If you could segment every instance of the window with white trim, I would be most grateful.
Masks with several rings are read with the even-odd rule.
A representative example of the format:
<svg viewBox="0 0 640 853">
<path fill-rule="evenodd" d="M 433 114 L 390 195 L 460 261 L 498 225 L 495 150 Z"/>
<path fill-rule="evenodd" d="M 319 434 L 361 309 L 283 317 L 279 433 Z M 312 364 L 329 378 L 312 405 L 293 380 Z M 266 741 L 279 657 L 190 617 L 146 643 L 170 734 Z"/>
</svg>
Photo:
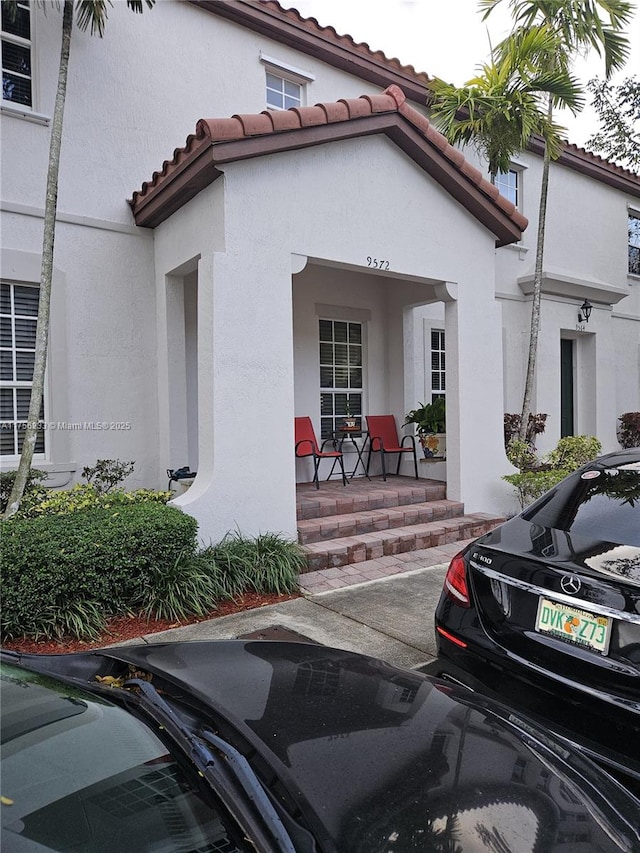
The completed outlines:
<svg viewBox="0 0 640 853">
<path fill-rule="evenodd" d="M 518 208 L 520 204 L 520 193 L 521 171 L 517 169 L 510 169 L 506 172 L 498 172 L 493 179 L 493 182 L 503 196 L 513 203 Z"/>
<path fill-rule="evenodd" d="M 431 403 L 437 398 L 446 396 L 446 372 L 445 349 L 445 330 L 433 329 L 431 331 Z"/>
<path fill-rule="evenodd" d="M 629 274 L 640 275 L 640 213 L 630 212 L 628 218 L 628 270 Z"/>
<path fill-rule="evenodd" d="M 319 319 L 319 349 L 320 371 L 321 435 L 323 440 L 342 426 L 346 417 L 356 418 L 356 425 L 361 426 L 362 414 L 363 380 L 363 324 L 358 322 L 324 319 Z"/>
<path fill-rule="evenodd" d="M 35 358 L 36 328 L 39 299 L 39 287 L 7 282 L 0 282 L 0 457 L 17 457 L 21 452 L 28 415 Z M 45 454 L 44 428 L 38 431 L 34 454 Z M 44 419 L 44 411 L 42 407 L 39 418 Z"/>
<path fill-rule="evenodd" d="M 14 17 L 10 12 L 10 5 L 3 2 L 1 9 L 1 37 L 3 101 L 19 105 L 31 107 L 33 103 L 32 78 L 32 49 L 31 12 L 29 2 L 23 1 L 16 4 Z"/>
<path fill-rule="evenodd" d="M 291 79 L 277 75 L 267 69 L 266 74 L 266 100 L 268 109 L 277 110 L 282 110 L 302 106 L 303 89 L 303 85 Z"/>
</svg>

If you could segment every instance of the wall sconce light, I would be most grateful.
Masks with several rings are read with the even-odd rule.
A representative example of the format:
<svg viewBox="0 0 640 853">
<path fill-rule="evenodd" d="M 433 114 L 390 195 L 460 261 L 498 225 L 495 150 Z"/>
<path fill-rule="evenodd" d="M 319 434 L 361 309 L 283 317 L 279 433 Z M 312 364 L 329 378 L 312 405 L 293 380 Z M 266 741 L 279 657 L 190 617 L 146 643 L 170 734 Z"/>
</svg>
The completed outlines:
<svg viewBox="0 0 640 853">
<path fill-rule="evenodd" d="M 585 299 L 583 303 L 580 307 L 578 315 L 578 319 L 579 323 L 588 323 L 590 318 L 593 306 L 589 301 Z"/>
</svg>

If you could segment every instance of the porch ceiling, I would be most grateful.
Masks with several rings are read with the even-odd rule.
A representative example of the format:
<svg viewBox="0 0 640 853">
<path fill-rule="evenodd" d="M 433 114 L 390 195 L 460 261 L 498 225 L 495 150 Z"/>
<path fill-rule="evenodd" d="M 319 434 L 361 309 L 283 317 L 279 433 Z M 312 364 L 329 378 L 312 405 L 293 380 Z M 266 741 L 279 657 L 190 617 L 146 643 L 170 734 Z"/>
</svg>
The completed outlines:
<svg viewBox="0 0 640 853">
<path fill-rule="evenodd" d="M 431 124 L 427 118 L 406 103 L 406 98 L 399 86 L 391 85 L 382 94 L 280 111 L 266 110 L 259 114 L 239 115 L 224 119 L 202 119 L 197 122 L 195 134 L 189 136 L 184 147 L 175 150 L 173 156 L 129 201 L 137 226 L 155 227 L 219 177 L 223 164 L 342 140 L 382 133 L 386 135 L 494 235 L 498 246 L 518 241 L 527 225 L 527 219 L 473 166 Z"/>
</svg>

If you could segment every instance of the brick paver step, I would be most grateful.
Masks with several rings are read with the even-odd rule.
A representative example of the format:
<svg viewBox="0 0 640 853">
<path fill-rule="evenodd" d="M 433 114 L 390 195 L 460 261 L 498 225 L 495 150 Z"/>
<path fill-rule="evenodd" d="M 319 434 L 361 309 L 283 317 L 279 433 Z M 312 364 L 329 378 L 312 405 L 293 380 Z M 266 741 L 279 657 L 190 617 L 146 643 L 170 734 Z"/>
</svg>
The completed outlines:
<svg viewBox="0 0 640 853">
<path fill-rule="evenodd" d="M 337 538 L 320 542 L 312 542 L 302 546 L 307 556 L 307 571 L 316 571 L 342 567 L 380 558 L 439 546 L 480 536 L 494 528 L 505 520 L 502 516 L 483 513 L 475 513 L 404 526 Z"/>
<path fill-rule="evenodd" d="M 379 531 L 416 525 L 444 519 L 458 517 L 464 515 L 464 504 L 444 499 L 426 502 L 406 504 L 339 514 L 317 518 L 299 520 L 297 525 L 299 542 L 303 545 Z"/>
<path fill-rule="evenodd" d="M 372 510 L 416 504 L 444 499 L 446 495 L 446 484 L 432 480 L 419 480 L 403 478 L 389 478 L 386 483 L 376 477 L 370 482 L 364 478 L 351 480 L 346 487 L 334 482 L 323 482 L 318 490 L 311 484 L 299 484 L 297 490 L 297 519 L 304 520 L 341 515 L 357 512 L 367 512 Z"/>
</svg>

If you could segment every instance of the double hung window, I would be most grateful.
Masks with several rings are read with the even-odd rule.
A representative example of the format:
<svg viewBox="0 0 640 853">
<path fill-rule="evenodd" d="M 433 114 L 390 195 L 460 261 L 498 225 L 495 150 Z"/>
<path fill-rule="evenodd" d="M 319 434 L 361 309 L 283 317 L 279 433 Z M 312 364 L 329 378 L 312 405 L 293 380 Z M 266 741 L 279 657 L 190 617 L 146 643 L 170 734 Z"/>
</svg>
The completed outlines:
<svg viewBox="0 0 640 853">
<path fill-rule="evenodd" d="M 628 220 L 628 270 L 629 274 L 640 275 L 640 213 L 629 213 Z"/>
<path fill-rule="evenodd" d="M 431 329 L 431 403 L 437 398 L 446 396 L 446 373 L 445 350 L 445 330 Z"/>
<path fill-rule="evenodd" d="M 513 203 L 516 207 L 520 207 L 520 184 L 521 172 L 515 169 L 511 169 L 506 172 L 498 172 L 493 181 L 495 185 L 503 196 Z"/>
<path fill-rule="evenodd" d="M 15 457 L 21 453 L 29 408 L 35 356 L 36 331 L 39 297 L 39 288 L 35 286 L 1 282 L 0 290 L 0 457 Z M 39 429 L 34 453 L 42 455 L 45 451 L 44 429 Z M 40 419 L 44 419 L 44 412 L 41 408 Z"/>
<path fill-rule="evenodd" d="M 31 13 L 29 3 L 22 1 L 15 5 L 15 15 L 11 10 L 11 4 L 3 2 L 1 6 L 1 36 L 3 101 L 29 107 L 33 106 L 32 73 L 32 52 Z"/>
<path fill-rule="evenodd" d="M 346 417 L 356 418 L 356 425 L 361 427 L 362 417 L 363 373 L 363 324 L 359 322 L 319 319 L 319 338 L 321 425 L 321 435 L 323 439 L 328 437 L 343 424 Z"/>
</svg>

